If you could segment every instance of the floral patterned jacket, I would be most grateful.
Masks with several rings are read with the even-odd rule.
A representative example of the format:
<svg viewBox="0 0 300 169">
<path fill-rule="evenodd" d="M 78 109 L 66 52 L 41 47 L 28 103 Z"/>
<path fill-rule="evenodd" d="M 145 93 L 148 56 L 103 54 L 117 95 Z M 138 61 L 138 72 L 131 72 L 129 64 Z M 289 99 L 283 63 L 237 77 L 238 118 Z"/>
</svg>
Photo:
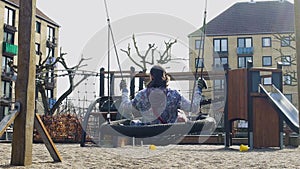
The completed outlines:
<svg viewBox="0 0 300 169">
<path fill-rule="evenodd" d="M 122 89 L 122 101 L 119 108 L 119 112 L 126 118 L 133 118 L 132 112 L 136 109 L 141 113 L 142 117 L 142 123 L 145 124 L 173 123 L 176 122 L 178 115 L 178 108 L 186 112 L 197 112 L 199 109 L 201 97 L 202 90 L 197 88 L 194 93 L 194 99 L 192 107 L 191 102 L 183 96 L 176 90 L 173 90 L 169 88 L 147 88 L 138 92 L 134 99 L 130 100 L 128 96 L 128 89 Z"/>
</svg>

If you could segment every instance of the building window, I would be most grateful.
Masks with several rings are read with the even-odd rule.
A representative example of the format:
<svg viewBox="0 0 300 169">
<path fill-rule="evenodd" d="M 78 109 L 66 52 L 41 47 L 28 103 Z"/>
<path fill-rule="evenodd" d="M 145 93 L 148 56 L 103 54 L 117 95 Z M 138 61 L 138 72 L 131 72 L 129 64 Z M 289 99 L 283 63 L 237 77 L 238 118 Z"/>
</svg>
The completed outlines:
<svg viewBox="0 0 300 169">
<path fill-rule="evenodd" d="M 203 68 L 204 66 L 204 62 L 203 58 L 198 58 L 200 59 L 196 58 L 195 61 L 195 68 Z"/>
<path fill-rule="evenodd" d="M 203 49 L 203 44 L 204 46 L 203 40 L 195 40 L 195 49 L 199 49 L 199 48 L 201 44 L 201 49 Z"/>
<path fill-rule="evenodd" d="M 49 69 L 49 70 L 46 75 L 46 80 L 49 84 L 50 83 L 54 82 L 54 69 Z"/>
<path fill-rule="evenodd" d="M 281 40 L 281 47 L 285 47 L 290 46 L 291 41 L 290 37 L 283 37 Z"/>
<path fill-rule="evenodd" d="M 52 27 L 48 26 L 47 29 L 47 36 L 49 41 L 54 42 L 55 42 L 55 29 Z"/>
<path fill-rule="evenodd" d="M 46 56 L 49 57 L 54 57 L 54 48 L 50 48 L 48 46 L 46 49 Z"/>
<path fill-rule="evenodd" d="M 54 97 L 54 93 L 53 90 L 46 90 L 47 99 L 48 98 L 53 98 Z"/>
<path fill-rule="evenodd" d="M 213 42 L 214 48 L 214 52 L 222 52 L 227 53 L 228 51 L 228 39 L 226 38 L 222 39 L 214 39 Z"/>
<path fill-rule="evenodd" d="M 284 94 L 284 95 L 292 104 L 292 94 Z"/>
<path fill-rule="evenodd" d="M 282 65 L 285 66 L 290 66 L 291 64 L 291 56 L 282 56 L 281 59 Z"/>
<path fill-rule="evenodd" d="M 12 71 L 10 67 L 9 68 L 9 63 L 13 63 L 13 62 L 12 58 L 5 56 L 3 56 L 2 59 L 2 73 L 8 74 L 12 73 Z"/>
<path fill-rule="evenodd" d="M 239 56 L 238 59 L 238 68 L 246 68 L 247 64 L 247 63 L 249 60 L 252 61 L 252 56 Z"/>
<path fill-rule="evenodd" d="M 262 40 L 262 47 L 271 47 L 272 46 L 271 43 L 271 38 L 269 37 L 263 37 Z"/>
<path fill-rule="evenodd" d="M 3 81 L 2 79 L 1 84 L 2 84 L 1 88 L 2 92 L 2 96 L 7 99 L 11 98 L 12 94 L 11 82 L 9 81 Z"/>
<path fill-rule="evenodd" d="M 5 116 L 9 114 L 10 108 L 9 106 L 0 106 L 0 120 L 2 120 Z"/>
<path fill-rule="evenodd" d="M 263 79 L 263 85 L 271 85 L 272 83 L 272 78 L 270 77 L 266 77 L 264 78 Z"/>
<path fill-rule="evenodd" d="M 292 80 L 291 75 L 284 75 L 283 78 L 283 84 L 286 85 L 292 85 Z"/>
<path fill-rule="evenodd" d="M 272 66 L 272 57 L 270 56 L 263 56 L 262 59 L 262 66 Z"/>
<path fill-rule="evenodd" d="M 252 38 L 238 38 L 238 47 L 245 48 L 252 47 Z"/>
<path fill-rule="evenodd" d="M 15 10 L 11 9 L 12 8 L 5 7 L 4 19 L 4 23 L 11 26 L 15 26 Z"/>
<path fill-rule="evenodd" d="M 41 23 L 37 21 L 36 22 L 36 27 L 35 31 L 38 33 L 41 33 Z"/>
<path fill-rule="evenodd" d="M 40 55 L 41 53 L 40 48 L 40 44 L 39 43 L 35 43 L 35 45 L 36 55 Z"/>
<path fill-rule="evenodd" d="M 213 83 L 214 85 L 213 86 L 214 90 L 219 90 L 224 89 L 225 85 L 225 81 L 223 80 L 214 80 Z"/>
<path fill-rule="evenodd" d="M 5 30 L 4 35 L 3 39 L 4 37 L 3 41 L 9 43 L 10 44 L 14 44 L 14 33 L 6 32 Z"/>
<path fill-rule="evenodd" d="M 224 64 L 228 64 L 228 57 L 216 57 L 214 58 L 214 62 L 213 66 L 216 67 L 223 67 Z"/>
</svg>

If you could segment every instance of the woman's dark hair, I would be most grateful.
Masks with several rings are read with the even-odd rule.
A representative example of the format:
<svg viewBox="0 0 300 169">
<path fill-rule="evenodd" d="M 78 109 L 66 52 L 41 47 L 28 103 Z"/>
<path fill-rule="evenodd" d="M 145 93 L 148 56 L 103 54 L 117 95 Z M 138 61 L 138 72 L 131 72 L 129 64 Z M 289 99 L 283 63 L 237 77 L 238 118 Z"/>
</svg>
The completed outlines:
<svg viewBox="0 0 300 169">
<path fill-rule="evenodd" d="M 161 87 L 166 88 L 168 85 L 169 79 L 170 79 L 168 75 L 166 73 L 165 69 L 162 67 L 158 65 L 156 65 L 152 67 L 150 71 L 150 75 L 153 77 L 151 81 L 147 84 L 147 88 L 154 87 L 152 88 L 157 88 Z"/>
</svg>

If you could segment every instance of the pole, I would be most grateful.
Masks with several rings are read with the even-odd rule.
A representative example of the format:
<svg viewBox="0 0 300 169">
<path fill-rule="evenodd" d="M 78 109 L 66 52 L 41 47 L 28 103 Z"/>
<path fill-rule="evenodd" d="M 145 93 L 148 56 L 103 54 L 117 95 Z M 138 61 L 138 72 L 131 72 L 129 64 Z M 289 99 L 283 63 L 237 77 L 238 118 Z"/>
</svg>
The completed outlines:
<svg viewBox="0 0 300 169">
<path fill-rule="evenodd" d="M 296 48 L 297 66 L 297 75 L 298 93 L 298 110 L 300 110 L 300 93 L 299 95 L 300 89 L 300 11 L 300 0 L 294 0 L 294 4 L 295 22 L 295 28 L 296 44 Z M 299 115 L 299 127 L 300 125 L 300 113 Z"/>
<path fill-rule="evenodd" d="M 35 77 L 36 73 L 35 64 L 36 60 L 35 55 L 35 34 L 34 30 L 35 26 L 36 0 L 21 0 L 19 10 L 19 27 L 18 42 L 19 52 L 18 57 L 18 77 L 16 83 L 16 101 L 20 103 L 21 106 L 20 113 L 16 118 L 14 122 L 12 147 L 11 162 L 12 165 L 20 165 L 24 166 L 32 164 L 32 152 L 33 132 L 34 120 L 35 98 Z"/>
<path fill-rule="evenodd" d="M 198 63 L 200 59 L 200 55 L 201 55 L 202 61 L 200 67 L 201 65 L 201 80 L 203 77 L 204 59 L 204 47 L 205 41 L 206 29 L 206 25 L 207 9 L 207 0 L 205 0 L 205 5 L 204 16 L 202 30 L 204 31 L 201 34 L 199 49 L 197 60 L 195 73 L 195 78 L 193 86 L 192 95 L 190 110 L 190 111 L 192 110 L 192 106 L 194 101 L 194 91 L 196 86 L 196 82 L 198 79 L 198 68 L 199 64 Z M 200 114 L 201 112 L 201 102 L 200 104 Z M 202 48 L 203 46 L 203 50 Z"/>
</svg>

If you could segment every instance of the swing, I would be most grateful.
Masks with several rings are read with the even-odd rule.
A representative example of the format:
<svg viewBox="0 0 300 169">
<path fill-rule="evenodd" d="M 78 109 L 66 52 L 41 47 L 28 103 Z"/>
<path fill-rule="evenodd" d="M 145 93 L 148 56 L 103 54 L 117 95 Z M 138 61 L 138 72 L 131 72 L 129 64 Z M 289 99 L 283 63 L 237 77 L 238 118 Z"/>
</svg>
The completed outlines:
<svg viewBox="0 0 300 169">
<path fill-rule="evenodd" d="M 166 143 L 167 145 L 171 141 L 177 140 L 187 134 L 192 133 L 206 133 L 211 134 L 212 130 L 216 129 L 216 122 L 214 118 L 208 116 L 201 113 L 198 117 L 194 117 L 186 122 L 180 122 L 161 124 L 132 124 L 135 120 L 127 119 L 122 119 L 114 121 L 110 121 L 110 110 L 115 110 L 118 104 L 117 101 L 113 102 L 111 101 L 111 97 L 107 97 L 108 101 L 104 101 L 99 98 L 92 103 L 89 107 L 84 119 L 83 125 L 84 135 L 88 124 L 90 114 L 94 106 L 101 101 L 100 110 L 106 110 L 108 115 L 105 123 L 101 124 L 99 129 L 100 135 L 100 139 L 105 135 L 111 135 L 132 137 L 137 138 L 148 139 L 154 138 L 161 144 Z M 104 1 L 106 9 L 109 32 L 112 36 L 115 51 L 122 79 L 123 81 L 123 77 L 118 55 L 114 41 L 109 19 L 106 1 Z M 203 27 L 203 34 L 201 34 L 201 42 L 200 46 L 204 46 L 205 36 L 206 15 L 206 11 L 207 1 L 205 7 Z M 200 53 L 202 53 L 202 60 L 204 56 L 204 52 L 201 52 L 201 48 L 199 48 L 198 59 L 200 61 Z M 202 62 L 201 69 L 201 78 L 203 78 L 203 62 Z M 198 79 L 197 75 L 198 69 L 197 65 L 195 79 Z M 211 101 L 204 100 L 203 101 L 210 105 Z M 192 96 L 191 104 L 193 104 L 194 94 Z M 195 87 L 196 81 L 194 81 L 194 89 Z M 104 105 L 108 106 L 106 109 Z M 200 111 L 201 109 L 201 103 L 200 105 Z M 109 95 L 111 93 L 108 91 Z M 109 72 L 109 65 L 108 70 Z"/>
<path fill-rule="evenodd" d="M 181 122 L 162 124 L 132 125 L 132 120 L 126 119 L 121 120 L 113 121 L 109 123 L 103 123 L 100 128 L 100 132 L 103 134 L 107 134 L 123 136 L 139 138 L 145 138 L 157 136 L 180 136 L 188 134 L 200 132 L 205 133 L 211 133 L 212 130 L 215 129 L 216 125 L 215 119 L 211 117 L 203 115 L 197 120 L 193 121 L 193 120 L 185 122 Z"/>
</svg>

